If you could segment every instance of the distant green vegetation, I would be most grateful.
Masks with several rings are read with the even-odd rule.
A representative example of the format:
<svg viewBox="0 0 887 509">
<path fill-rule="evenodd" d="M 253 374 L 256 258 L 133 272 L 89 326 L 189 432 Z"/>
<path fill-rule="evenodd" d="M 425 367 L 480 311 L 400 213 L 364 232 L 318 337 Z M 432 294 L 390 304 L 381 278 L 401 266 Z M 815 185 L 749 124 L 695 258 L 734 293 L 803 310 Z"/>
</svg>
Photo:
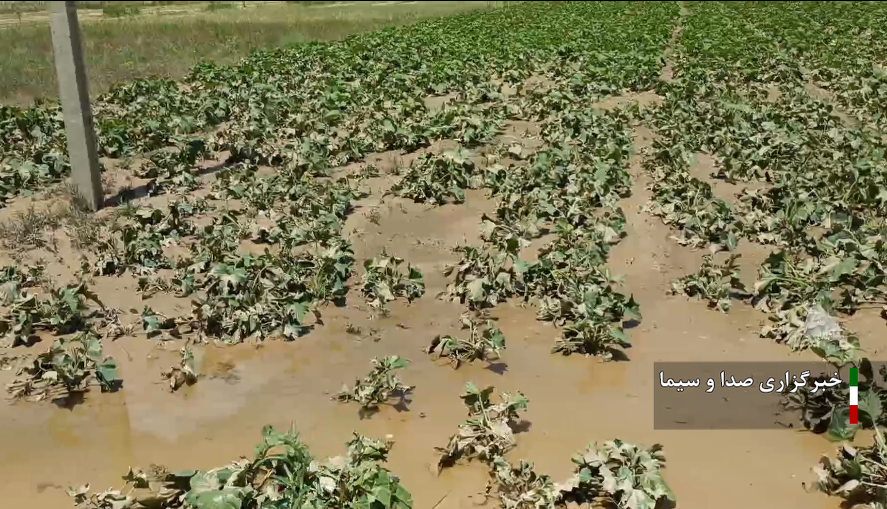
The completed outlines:
<svg viewBox="0 0 887 509">
<path fill-rule="evenodd" d="M 217 1 L 208 2 L 207 10 L 212 12 L 221 10 L 230 9 L 234 7 L 231 2 Z"/>
<path fill-rule="evenodd" d="M 133 16 L 140 14 L 141 8 L 137 6 L 119 5 L 109 5 L 102 8 L 104 16 L 113 17 Z"/>
<path fill-rule="evenodd" d="M 181 77 L 196 63 L 208 59 L 221 63 L 233 63 L 255 50 L 298 42 L 338 40 L 352 34 L 413 22 L 419 19 L 492 7 L 492 2 L 424 2 L 375 6 L 368 3 L 318 8 L 287 2 L 243 7 L 242 2 L 189 3 L 194 12 L 162 14 L 153 7 L 140 9 L 131 2 L 108 2 L 103 11 L 106 19 L 97 22 L 86 16 L 81 18 L 85 56 L 89 70 L 90 90 L 94 95 L 106 90 L 113 84 L 141 77 L 156 76 Z M 57 96 L 50 32 L 45 23 L 17 23 L 12 17 L 12 24 L 0 25 L 0 44 L 5 54 L 0 61 L 0 103 L 28 104 L 35 98 Z M 31 6 L 42 2 L 23 2 Z"/>
<path fill-rule="evenodd" d="M 102 9 L 126 7 L 157 6 L 200 3 L 192 1 L 77 1 L 78 9 Z M 11 12 L 30 12 L 44 10 L 47 6 L 45 1 L 0 1 L 0 13 Z"/>
</svg>

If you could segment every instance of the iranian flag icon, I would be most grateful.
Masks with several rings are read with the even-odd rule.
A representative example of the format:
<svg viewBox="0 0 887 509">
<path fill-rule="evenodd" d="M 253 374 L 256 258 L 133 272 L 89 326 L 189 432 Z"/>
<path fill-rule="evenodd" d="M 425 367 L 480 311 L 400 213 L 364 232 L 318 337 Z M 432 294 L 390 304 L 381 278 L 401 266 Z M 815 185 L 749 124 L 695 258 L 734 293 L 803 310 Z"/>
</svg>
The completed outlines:
<svg viewBox="0 0 887 509">
<path fill-rule="evenodd" d="M 849 368 L 850 376 L 850 381 L 849 385 L 850 395 L 849 420 L 849 424 L 858 424 L 858 368 Z"/>
</svg>

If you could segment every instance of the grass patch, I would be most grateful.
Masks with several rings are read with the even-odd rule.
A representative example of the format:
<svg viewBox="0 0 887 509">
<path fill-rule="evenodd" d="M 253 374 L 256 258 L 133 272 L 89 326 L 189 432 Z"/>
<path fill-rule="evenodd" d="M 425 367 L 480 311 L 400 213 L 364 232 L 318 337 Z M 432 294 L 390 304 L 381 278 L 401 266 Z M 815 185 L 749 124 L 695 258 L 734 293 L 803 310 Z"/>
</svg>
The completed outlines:
<svg viewBox="0 0 887 509">
<path fill-rule="evenodd" d="M 77 7 L 79 10 L 92 9 L 102 9 L 103 11 L 109 7 L 128 6 L 163 6 L 168 5 L 197 3 L 199 2 L 181 1 L 142 1 L 138 2 L 132 1 L 77 1 Z M 31 12 L 46 10 L 48 6 L 46 1 L 0 1 L 0 13 Z"/>
<path fill-rule="evenodd" d="M 59 214 L 59 220 L 65 224 L 67 233 L 70 238 L 73 247 L 81 251 L 87 251 L 93 246 L 98 245 L 102 239 L 102 233 L 101 226 L 106 222 L 89 209 L 89 205 L 72 184 L 66 184 L 61 187 L 60 193 L 67 205 Z"/>
<path fill-rule="evenodd" d="M 231 9 L 234 7 L 230 2 L 218 1 L 210 1 L 207 6 L 207 10 L 213 12 L 227 9 Z"/>
<path fill-rule="evenodd" d="M 180 77 L 195 63 L 208 59 L 223 63 L 232 63 L 257 49 L 302 42 L 337 40 L 352 34 L 416 21 L 423 18 L 440 16 L 493 6 L 488 2 L 424 2 L 378 6 L 362 3 L 344 6 L 327 5 L 315 7 L 286 3 L 244 8 L 230 3 L 214 2 L 231 8 L 196 9 L 185 14 L 169 15 L 159 11 L 96 21 L 84 17 L 81 21 L 85 56 L 88 69 L 90 91 L 95 96 L 116 83 L 154 75 Z M 25 105 L 38 97 L 57 97 L 57 89 L 49 24 L 42 22 L 0 27 L 0 47 L 4 48 L 4 58 L 0 59 L 0 102 Z"/>
<path fill-rule="evenodd" d="M 58 201 L 52 206 L 36 207 L 32 204 L 26 209 L 7 216 L 8 218 L 0 222 L 0 247 L 17 252 L 36 248 L 51 247 L 54 241 L 48 233 L 63 228 L 70 238 L 74 248 L 84 251 L 100 242 L 102 233 L 101 228 L 107 221 L 107 217 L 99 216 L 90 210 L 84 198 L 80 196 L 74 184 L 64 183 L 49 194 Z"/>
<path fill-rule="evenodd" d="M 115 17 L 134 16 L 140 14 L 141 10 L 138 6 L 114 5 L 109 5 L 103 8 L 103 15 L 109 17 Z"/>
<path fill-rule="evenodd" d="M 0 223 L 0 242 L 5 249 L 18 250 L 43 247 L 48 244 L 44 234 L 48 230 L 57 229 L 61 224 L 60 215 L 49 209 L 45 210 L 39 210 L 32 206 L 27 209 L 19 212 L 9 219 Z"/>
</svg>

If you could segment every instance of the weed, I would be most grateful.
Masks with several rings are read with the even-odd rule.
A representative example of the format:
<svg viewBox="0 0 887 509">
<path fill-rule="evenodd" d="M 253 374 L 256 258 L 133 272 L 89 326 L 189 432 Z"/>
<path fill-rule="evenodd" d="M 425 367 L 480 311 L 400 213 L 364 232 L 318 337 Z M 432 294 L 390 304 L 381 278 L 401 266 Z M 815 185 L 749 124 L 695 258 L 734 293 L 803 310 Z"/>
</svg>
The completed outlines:
<svg viewBox="0 0 887 509">
<path fill-rule="evenodd" d="M 18 212 L 10 219 L 0 223 L 0 235 L 4 249 L 19 250 L 46 247 L 48 243 L 46 232 L 59 228 L 61 224 L 58 214 L 50 210 L 39 210 L 32 205 L 27 210 Z"/>
</svg>

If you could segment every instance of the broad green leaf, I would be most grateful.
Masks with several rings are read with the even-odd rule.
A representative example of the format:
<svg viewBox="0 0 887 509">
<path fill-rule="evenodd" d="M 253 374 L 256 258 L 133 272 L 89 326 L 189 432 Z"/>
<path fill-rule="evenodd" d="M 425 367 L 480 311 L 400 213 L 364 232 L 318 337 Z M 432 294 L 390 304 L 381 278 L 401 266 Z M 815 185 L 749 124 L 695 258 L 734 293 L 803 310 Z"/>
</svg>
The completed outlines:
<svg viewBox="0 0 887 509">
<path fill-rule="evenodd" d="M 847 407 L 837 409 L 833 412 L 827 433 L 828 438 L 833 441 L 840 441 L 845 440 L 852 441 L 858 429 L 858 425 L 853 425 L 849 423 L 849 411 Z"/>
<path fill-rule="evenodd" d="M 242 488 L 231 488 L 218 491 L 208 491 L 198 492 L 194 491 L 190 492 L 187 498 L 187 503 L 196 509 L 241 509 L 243 502 L 244 493 Z"/>
</svg>

